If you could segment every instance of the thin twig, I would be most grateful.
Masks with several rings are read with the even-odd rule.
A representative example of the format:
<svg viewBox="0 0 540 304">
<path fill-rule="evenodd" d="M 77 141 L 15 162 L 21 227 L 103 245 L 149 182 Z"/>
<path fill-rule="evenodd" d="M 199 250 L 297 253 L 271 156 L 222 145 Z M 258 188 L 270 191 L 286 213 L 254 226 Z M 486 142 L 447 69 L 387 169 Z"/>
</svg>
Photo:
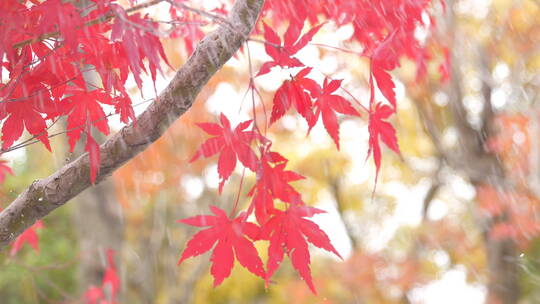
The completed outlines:
<svg viewBox="0 0 540 304">
<path fill-rule="evenodd" d="M 55 31 L 53 32 L 46 33 L 36 37 L 27 39 L 13 45 L 13 48 L 21 48 L 24 46 L 38 42 L 42 41 L 49 38 L 60 36 L 60 31 Z M 85 23 L 82 27 L 92 26 L 97 24 L 106 22 L 110 20 L 116 16 L 114 13 L 110 12 L 109 13 L 89 21 Z M 153 0 L 148 2 L 140 4 L 128 9 L 126 9 L 126 13 L 134 12 L 157 4 L 161 2 L 167 0 Z"/>
<path fill-rule="evenodd" d="M 362 56 L 362 52 L 360 52 L 352 50 L 339 47 L 333 46 L 328 45 L 319 43 L 310 43 L 308 44 L 320 47 L 329 48 L 337 50 L 344 52 L 358 55 Z"/>
<path fill-rule="evenodd" d="M 182 3 L 178 3 L 173 0 L 165 0 L 173 6 L 181 8 L 194 13 L 198 15 L 212 19 L 218 21 L 223 24 L 228 24 L 229 26 L 233 26 L 228 20 L 223 17 L 220 16 L 215 14 L 209 13 L 205 11 L 188 6 Z"/>
</svg>

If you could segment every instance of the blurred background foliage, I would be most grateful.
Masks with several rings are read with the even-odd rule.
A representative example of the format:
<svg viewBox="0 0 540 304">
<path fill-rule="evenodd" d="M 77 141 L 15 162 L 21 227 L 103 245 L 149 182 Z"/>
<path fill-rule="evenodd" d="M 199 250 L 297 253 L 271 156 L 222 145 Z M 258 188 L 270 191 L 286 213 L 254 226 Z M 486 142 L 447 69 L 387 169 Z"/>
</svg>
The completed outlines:
<svg viewBox="0 0 540 304">
<path fill-rule="evenodd" d="M 0 303 L 80 303 L 87 287 L 100 284 L 106 264 L 105 251 L 114 245 L 122 288 L 120 298 L 122 303 L 458 303 L 540 303 L 540 222 L 538 218 L 540 191 L 540 125 L 539 120 L 540 60 L 540 3 L 536 0 L 447 0 L 446 10 L 435 4 L 439 14 L 437 31 L 417 33 L 434 50 L 424 76 L 419 77 L 417 63 L 405 60 L 395 73 L 399 110 L 395 124 L 403 157 L 384 151 L 383 163 L 374 194 L 374 167 L 367 161 L 367 118 L 341 120 L 342 152 L 338 151 L 319 125 L 307 137 L 304 122 L 290 114 L 268 131 L 276 150 L 289 158 L 291 168 L 307 177 L 295 185 L 307 203 L 329 211 L 315 218 L 345 258 L 343 262 L 313 249 L 312 271 L 319 296 L 312 295 L 287 262 L 277 272 L 267 289 L 262 281 L 238 266 L 221 286 L 212 289 L 208 255 L 189 260 L 176 268 L 179 253 L 196 229 L 175 222 L 179 219 L 206 212 L 210 203 L 229 209 L 237 196 L 243 173 L 237 169 L 221 196 L 217 196 L 216 158 L 187 163 L 205 136 L 193 123 L 214 120 L 219 111 L 250 112 L 251 93 L 240 103 L 250 77 L 245 53 L 223 68 L 202 92 L 193 108 L 185 115 L 156 143 L 113 175 L 108 185 L 57 210 L 44 220 L 44 228 L 39 231 L 39 253 L 26 246 L 13 257 L 7 251 L 0 254 Z M 61 151 L 67 146 L 63 137 L 55 137 L 53 155 L 37 144 L 13 153 L 10 164 L 15 172 L 0 186 L 2 208 L 35 179 L 47 175 L 74 156 Z M 337 78 L 344 78 L 345 87 L 361 101 L 367 100 L 367 62 L 354 55 L 312 46 L 300 58 L 314 56 L 333 66 L 319 68 Z M 273 91 L 267 75 L 257 81 L 265 107 L 256 107 L 259 126 L 266 129 L 262 118 L 269 114 Z M 164 43 L 173 66 L 179 67 L 187 56 L 173 39 Z M 253 184 L 253 176 L 245 175 L 241 191 L 241 204 L 248 205 L 247 193 Z M 490 298 L 496 283 L 512 287 L 501 300 Z M 446 60 L 443 49 L 448 48 L 450 79 L 441 81 L 440 65 Z M 255 67 L 259 64 L 261 46 L 251 41 Z M 315 39 L 322 43 L 334 33 L 330 26 Z M 343 39 L 340 47 L 360 49 Z M 264 244 L 257 247 L 264 260 Z M 495 262 L 502 256 L 509 264 Z M 98 218 L 99 222 L 83 219 Z"/>
</svg>

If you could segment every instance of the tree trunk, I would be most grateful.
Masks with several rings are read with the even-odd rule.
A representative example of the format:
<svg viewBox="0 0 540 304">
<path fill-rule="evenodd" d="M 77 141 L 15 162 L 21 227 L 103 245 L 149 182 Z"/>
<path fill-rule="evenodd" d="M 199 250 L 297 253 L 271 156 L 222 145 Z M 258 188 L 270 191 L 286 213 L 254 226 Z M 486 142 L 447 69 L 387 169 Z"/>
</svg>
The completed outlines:
<svg viewBox="0 0 540 304">
<path fill-rule="evenodd" d="M 487 298 L 486 303 L 491 304 L 511 304 L 518 303 L 519 297 L 519 282 L 517 260 L 516 244 L 512 240 L 508 239 L 498 240 L 486 235 L 485 240 L 489 277 Z"/>
<path fill-rule="evenodd" d="M 91 188 L 80 195 L 76 198 L 77 202 L 74 209 L 74 224 L 77 230 L 80 254 L 79 267 L 79 286 L 84 289 L 92 285 L 99 286 L 102 282 L 104 270 L 107 266 L 106 261 L 106 250 L 111 249 L 115 251 L 117 258 L 121 251 L 123 240 L 123 231 L 122 212 L 121 207 L 115 199 L 114 185 L 112 180 L 107 180 L 99 185 Z"/>
<path fill-rule="evenodd" d="M 447 13 L 445 35 L 450 34 L 449 45 L 452 54 L 451 67 L 451 79 L 446 91 L 449 97 L 449 108 L 452 118 L 452 125 L 458 133 L 458 142 L 456 147 L 450 150 L 441 143 L 442 133 L 435 121 L 429 108 L 421 102 L 415 103 L 427 133 L 431 138 L 437 152 L 442 159 L 445 165 L 462 174 L 473 186 L 486 185 L 495 189 L 510 189 L 512 184 L 508 179 L 504 171 L 504 166 L 496 156 L 486 149 L 486 140 L 495 136 L 494 120 L 495 116 L 491 99 L 492 86 L 489 56 L 482 47 L 478 47 L 477 63 L 482 81 L 483 110 L 480 115 L 481 121 L 480 127 L 476 128 L 469 122 L 467 113 L 464 103 L 463 79 L 460 68 L 462 63 L 463 54 L 469 54 L 471 42 L 468 37 L 464 37 L 456 23 L 456 18 L 454 14 L 454 1 L 449 0 Z M 484 235 L 488 277 L 486 303 L 491 304 L 517 304 L 520 296 L 516 246 L 515 241 L 508 239 L 494 239 L 491 235 L 492 224 L 500 219 L 495 219 L 490 223 L 486 224 L 480 220 L 478 224 Z"/>
</svg>

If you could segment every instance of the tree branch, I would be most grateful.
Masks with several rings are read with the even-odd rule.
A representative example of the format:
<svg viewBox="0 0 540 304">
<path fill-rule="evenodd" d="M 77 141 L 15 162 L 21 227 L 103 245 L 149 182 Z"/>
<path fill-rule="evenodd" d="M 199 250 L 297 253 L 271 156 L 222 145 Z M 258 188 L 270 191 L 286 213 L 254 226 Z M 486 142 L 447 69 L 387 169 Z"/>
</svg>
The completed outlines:
<svg viewBox="0 0 540 304">
<path fill-rule="evenodd" d="M 357 250 L 360 246 L 359 241 L 355 235 L 354 230 L 351 224 L 346 220 L 345 216 L 344 200 L 341 194 L 341 186 L 342 182 L 340 176 L 334 177 L 329 177 L 328 181 L 329 183 L 331 193 L 336 203 L 337 210 L 346 230 L 348 238 L 350 239 L 353 250 Z"/>
<path fill-rule="evenodd" d="M 125 127 L 100 146 L 100 150 L 102 162 L 96 180 L 96 184 L 102 181 L 125 163 L 141 152 L 160 137 L 171 124 L 190 108 L 196 97 L 209 80 L 233 55 L 247 39 L 257 20 L 265 0 L 237 0 L 229 14 L 228 23 L 233 25 L 234 29 L 229 25 L 222 25 L 216 30 L 205 37 L 198 45 L 195 51 L 180 70 L 176 74 L 168 86 L 138 118 L 136 123 Z M 0 250 L 37 220 L 42 218 L 87 188 L 91 186 L 89 170 L 89 155 L 85 153 L 71 163 L 66 165 L 48 177 L 41 180 L 36 180 L 5 209 L 0 214 Z"/>
<path fill-rule="evenodd" d="M 428 220 L 428 214 L 431 203 L 438 193 L 442 185 L 441 176 L 440 176 L 444 165 L 444 161 L 442 157 L 439 157 L 439 163 L 437 168 L 433 174 L 432 183 L 425 196 L 423 201 L 422 216 L 422 221 L 425 222 Z"/>
<path fill-rule="evenodd" d="M 493 80 L 491 76 L 490 67 L 489 57 L 486 53 L 484 47 L 479 47 L 479 54 L 480 65 L 479 70 L 481 74 L 481 79 L 482 85 L 481 90 L 484 100 L 484 104 L 482 114 L 482 122 L 480 131 L 483 142 L 495 135 L 494 124 L 495 112 L 493 108 L 492 100 L 491 96 L 492 94 Z"/>
</svg>

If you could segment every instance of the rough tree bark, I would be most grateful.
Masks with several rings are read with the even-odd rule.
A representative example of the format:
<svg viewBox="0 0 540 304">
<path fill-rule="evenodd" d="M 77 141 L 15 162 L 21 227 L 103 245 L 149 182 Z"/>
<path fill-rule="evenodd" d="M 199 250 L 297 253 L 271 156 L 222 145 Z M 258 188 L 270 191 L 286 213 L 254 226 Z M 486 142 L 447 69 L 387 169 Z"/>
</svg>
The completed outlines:
<svg viewBox="0 0 540 304">
<path fill-rule="evenodd" d="M 138 118 L 136 123 L 126 126 L 100 146 L 100 150 L 102 162 L 96 180 L 96 185 L 112 174 L 117 169 L 135 156 L 159 138 L 172 123 L 190 108 L 196 97 L 209 80 L 233 55 L 248 38 L 259 16 L 265 0 L 237 0 L 232 8 L 228 17 L 217 29 L 206 36 L 198 45 L 195 51 L 181 68 L 177 72 L 168 86 Z M 89 171 L 89 157 L 86 153 L 44 179 L 36 180 L 5 209 L 0 214 L 0 250 L 31 225 L 91 186 Z"/>
</svg>

